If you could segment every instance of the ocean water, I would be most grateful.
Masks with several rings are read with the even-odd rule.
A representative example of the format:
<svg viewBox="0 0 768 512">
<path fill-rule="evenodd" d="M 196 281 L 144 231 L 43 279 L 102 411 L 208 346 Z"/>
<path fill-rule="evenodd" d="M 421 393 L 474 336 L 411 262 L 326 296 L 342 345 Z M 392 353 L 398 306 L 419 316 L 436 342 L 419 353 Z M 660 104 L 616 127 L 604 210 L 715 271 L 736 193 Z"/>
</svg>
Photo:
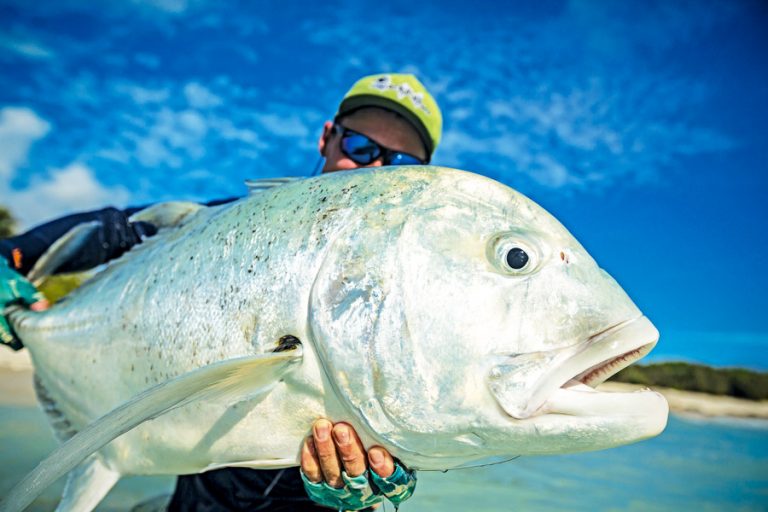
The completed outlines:
<svg viewBox="0 0 768 512">
<path fill-rule="evenodd" d="M 432 510 L 444 512 L 463 511 L 552 511 L 575 510 L 604 511 L 768 511 L 768 421 L 722 419 L 708 420 L 672 416 L 665 432 L 657 438 L 633 445 L 600 452 L 562 456 L 519 458 L 510 462 L 478 468 L 439 472 L 420 472 L 417 491 L 413 498 L 401 507 L 401 511 Z M 0 496 L 6 491 L 52 449 L 55 443 L 38 408 L 2 406 L 0 413 Z M 129 510 L 134 503 L 171 490 L 174 481 L 169 478 L 142 478 L 132 477 L 120 482 L 98 509 L 104 511 Z M 64 482 L 60 482 L 51 488 L 29 509 L 35 511 L 53 510 Z"/>
</svg>

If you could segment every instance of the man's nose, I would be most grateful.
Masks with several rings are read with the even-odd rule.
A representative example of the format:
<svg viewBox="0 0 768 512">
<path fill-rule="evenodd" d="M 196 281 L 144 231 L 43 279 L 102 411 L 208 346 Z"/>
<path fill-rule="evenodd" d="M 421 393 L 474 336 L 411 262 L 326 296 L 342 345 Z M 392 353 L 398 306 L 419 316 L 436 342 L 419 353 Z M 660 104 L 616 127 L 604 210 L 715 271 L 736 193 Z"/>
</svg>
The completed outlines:
<svg viewBox="0 0 768 512">
<path fill-rule="evenodd" d="M 367 167 L 380 167 L 384 165 L 382 157 L 380 157 L 368 164 Z"/>
</svg>

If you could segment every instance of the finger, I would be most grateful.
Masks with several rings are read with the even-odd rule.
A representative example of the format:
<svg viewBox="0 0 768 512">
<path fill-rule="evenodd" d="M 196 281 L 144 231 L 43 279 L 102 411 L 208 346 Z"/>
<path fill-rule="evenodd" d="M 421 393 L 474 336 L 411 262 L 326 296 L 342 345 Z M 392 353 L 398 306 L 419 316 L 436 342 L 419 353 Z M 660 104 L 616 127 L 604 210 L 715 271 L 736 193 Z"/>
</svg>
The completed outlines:
<svg viewBox="0 0 768 512">
<path fill-rule="evenodd" d="M 319 483 L 322 481 L 323 477 L 318 458 L 314 445 L 313 437 L 309 436 L 303 443 L 301 454 L 301 469 L 305 476 L 313 483 Z"/>
<path fill-rule="evenodd" d="M 47 300 L 44 299 L 34 303 L 30 306 L 30 309 L 34 311 L 41 311 L 45 310 L 49 308 L 50 304 Z"/>
<path fill-rule="evenodd" d="M 355 477 L 364 473 L 366 469 L 366 456 L 362 443 L 353 428 L 349 425 L 345 423 L 337 423 L 332 430 L 337 450 L 341 459 L 345 472 L 351 477 Z"/>
<path fill-rule="evenodd" d="M 373 471 L 381 477 L 384 478 L 391 476 L 394 471 L 394 460 L 387 450 L 381 447 L 376 446 L 371 448 L 368 453 L 370 465 Z"/>
<path fill-rule="evenodd" d="M 313 434 L 315 450 L 317 454 L 325 482 L 332 487 L 339 488 L 343 487 L 344 483 L 341 477 L 341 468 L 335 445 L 332 439 L 331 434 L 332 425 L 330 421 L 324 419 L 320 419 L 313 424 Z"/>
</svg>

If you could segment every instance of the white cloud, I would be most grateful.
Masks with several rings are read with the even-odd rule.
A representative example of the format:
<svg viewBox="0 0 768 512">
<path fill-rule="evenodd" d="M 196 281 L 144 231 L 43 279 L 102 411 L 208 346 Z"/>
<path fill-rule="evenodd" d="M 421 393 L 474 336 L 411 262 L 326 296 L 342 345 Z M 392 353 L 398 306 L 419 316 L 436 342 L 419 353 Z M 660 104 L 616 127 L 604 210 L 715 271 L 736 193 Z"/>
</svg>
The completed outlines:
<svg viewBox="0 0 768 512">
<path fill-rule="evenodd" d="M 179 168 L 184 162 L 184 157 L 201 158 L 205 153 L 205 146 L 203 142 L 208 130 L 208 121 L 198 112 L 190 109 L 179 111 L 163 108 L 156 116 L 154 124 L 146 135 L 134 137 L 136 141 L 136 156 L 142 165 L 149 167 L 165 164 L 173 168 Z"/>
<path fill-rule="evenodd" d="M 215 131 L 218 136 L 225 140 L 232 141 L 239 141 L 261 149 L 265 149 L 269 146 L 261 140 L 259 134 L 255 131 L 243 128 L 238 128 L 230 119 L 224 118 L 215 118 L 211 120 L 211 130 Z"/>
<path fill-rule="evenodd" d="M 170 98 L 170 92 L 167 88 L 159 89 L 153 89 L 132 85 L 119 84 L 116 88 L 117 91 L 128 95 L 136 104 L 143 105 L 155 103 L 164 103 Z"/>
<path fill-rule="evenodd" d="M 26 187 L 22 189 L 14 189 L 11 185 L 20 168 L 26 164 L 31 146 L 50 131 L 50 124 L 28 108 L 6 107 L 0 110 L 0 194 L 3 206 L 8 206 L 19 222 L 19 228 L 25 229 L 45 220 L 71 212 L 112 204 L 120 206 L 127 204 L 131 194 L 122 186 L 108 187 L 99 182 L 90 168 L 83 164 L 75 162 L 63 168 L 54 169 L 45 175 L 40 174 L 33 176 Z"/>
<path fill-rule="evenodd" d="M 50 129 L 50 124 L 38 116 L 32 109 L 15 107 L 5 107 L 0 110 L 0 180 L 10 181 L 14 176 L 17 168 L 25 164 L 32 144 L 46 135 Z M 0 183 L 0 189 L 2 189 L 2 183 Z"/>
<path fill-rule="evenodd" d="M 577 178 L 571 174 L 567 168 L 559 162 L 548 155 L 544 154 L 535 156 L 533 164 L 530 168 L 529 171 L 533 179 L 540 184 L 552 188 L 559 188 L 580 182 Z"/>
<path fill-rule="evenodd" d="M 68 213 L 102 207 L 106 205 L 125 206 L 130 199 L 130 192 L 122 186 L 108 187 L 99 182 L 91 169 L 82 163 L 74 162 L 66 167 L 52 170 L 47 177 L 36 176 L 25 189 L 11 191 L 7 200 L 7 205 L 19 221 L 22 230 L 42 222 Z"/>
<path fill-rule="evenodd" d="M 309 129 L 305 122 L 296 115 L 261 114 L 257 116 L 257 119 L 268 132 L 277 136 L 286 137 L 307 138 L 309 135 Z"/>
<path fill-rule="evenodd" d="M 190 6 L 190 0 L 134 0 L 135 4 L 146 6 L 171 14 L 181 14 L 187 11 Z"/>
<path fill-rule="evenodd" d="M 34 59 L 50 59 L 56 56 L 53 51 L 37 42 L 29 40 L 21 40 L 0 38 L 0 47 L 5 48 L 18 54 Z"/>
<path fill-rule="evenodd" d="M 200 84 L 195 82 L 192 82 L 185 85 L 184 90 L 184 94 L 191 107 L 200 109 L 213 107 L 222 104 L 222 99 Z"/>
</svg>

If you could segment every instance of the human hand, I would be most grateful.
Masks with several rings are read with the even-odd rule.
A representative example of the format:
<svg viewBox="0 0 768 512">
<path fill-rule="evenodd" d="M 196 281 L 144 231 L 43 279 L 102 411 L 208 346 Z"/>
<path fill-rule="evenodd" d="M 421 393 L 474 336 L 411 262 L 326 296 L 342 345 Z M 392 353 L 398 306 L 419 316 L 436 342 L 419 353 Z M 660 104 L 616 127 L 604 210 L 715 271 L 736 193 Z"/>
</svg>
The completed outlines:
<svg viewBox="0 0 768 512">
<path fill-rule="evenodd" d="M 358 510 L 379 503 L 385 496 L 396 505 L 412 495 L 416 482 L 415 475 L 396 462 L 386 449 L 377 446 L 370 449 L 367 453 L 355 431 L 349 424 L 341 422 L 334 425 L 326 419 L 320 419 L 315 422 L 312 429 L 312 435 L 306 439 L 303 445 L 301 459 L 302 476 L 307 492 L 312 499 L 320 504 L 339 509 Z M 367 472 L 368 466 L 373 471 Z"/>
<path fill-rule="evenodd" d="M 0 344 L 4 344 L 16 350 L 22 349 L 23 345 L 11 327 L 5 315 L 5 310 L 8 306 L 16 304 L 26 305 L 37 311 L 48 308 L 48 303 L 44 296 L 27 280 L 20 274 L 12 270 L 4 258 L 0 257 Z"/>
</svg>

